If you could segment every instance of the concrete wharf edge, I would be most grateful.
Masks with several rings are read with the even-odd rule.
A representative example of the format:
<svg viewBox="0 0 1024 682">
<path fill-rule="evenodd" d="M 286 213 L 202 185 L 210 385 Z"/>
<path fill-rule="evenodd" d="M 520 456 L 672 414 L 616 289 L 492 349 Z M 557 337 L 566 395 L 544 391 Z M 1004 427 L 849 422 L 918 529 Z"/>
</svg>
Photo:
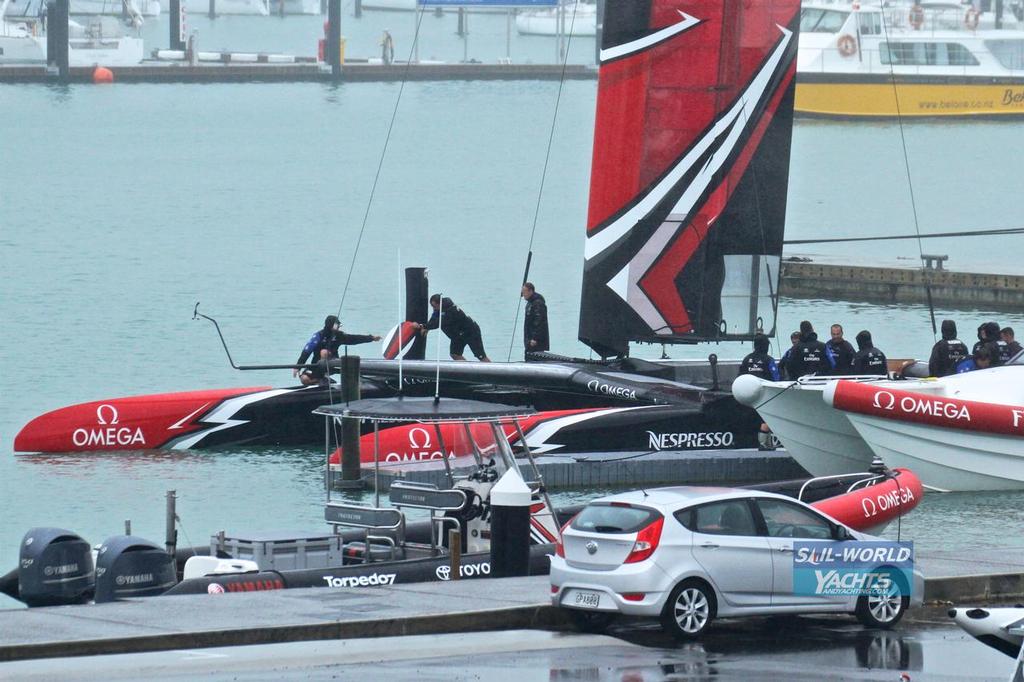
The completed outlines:
<svg viewBox="0 0 1024 682">
<path fill-rule="evenodd" d="M 352 588 L 353 598 L 379 605 L 380 614 L 366 618 L 312 613 L 317 608 L 327 612 L 331 608 L 322 604 L 343 591 L 318 588 L 226 595 L 184 595 L 89 606 L 74 606 L 0 611 L 0 632 L 17 632 L 22 641 L 0 645 L 0 662 L 10 661 L 310 641 L 521 629 L 563 630 L 572 627 L 568 614 L 546 602 L 548 576 L 521 578 L 467 580 L 443 583 L 424 583 L 383 588 Z M 925 604 L 970 604 L 1003 602 L 1024 597 L 1024 573 L 943 577 L 926 579 Z M 258 621 L 289 597 L 296 622 L 242 627 L 196 628 L 193 623 L 203 615 L 230 610 Z M 32 641 L 31 630 L 46 626 L 48 619 L 62 624 L 68 637 Z M 128 629 L 137 625 L 139 630 L 163 630 L 148 635 L 89 636 L 92 628 Z M 485 602 L 484 608 L 464 610 L 457 603 L 467 592 Z M 143 603 L 149 622 L 139 626 L 126 614 Z M 414 599 L 426 613 L 395 615 Z M 69 619 L 82 613 L 92 617 L 79 620 L 67 628 Z M 288 620 L 289 614 L 268 614 L 274 620 Z M 518 602 L 513 605 L 496 605 L 498 601 Z"/>
<path fill-rule="evenodd" d="M 158 83 L 289 82 L 380 82 L 403 81 L 522 80 L 560 80 L 592 80 L 596 78 L 596 68 L 584 65 L 569 65 L 564 68 L 556 64 L 415 64 L 408 68 L 403 64 L 393 65 L 346 63 L 338 80 L 316 63 L 269 64 L 251 63 L 214 63 L 193 65 L 172 63 L 146 63 L 132 66 L 110 67 L 116 83 Z M 48 74 L 43 65 L 0 66 L 0 83 L 59 83 L 58 79 Z M 93 67 L 71 67 L 69 78 L 70 83 L 92 83 Z"/>
<path fill-rule="evenodd" d="M 871 267 L 811 262 L 796 262 L 783 260 L 781 267 L 779 291 L 780 296 L 894 304 L 901 303 L 928 303 L 928 290 L 930 286 L 932 302 L 940 306 L 970 306 L 1017 311 L 1024 303 L 1024 276 L 1000 274 L 972 273 L 933 269 L 886 267 Z"/>
</svg>

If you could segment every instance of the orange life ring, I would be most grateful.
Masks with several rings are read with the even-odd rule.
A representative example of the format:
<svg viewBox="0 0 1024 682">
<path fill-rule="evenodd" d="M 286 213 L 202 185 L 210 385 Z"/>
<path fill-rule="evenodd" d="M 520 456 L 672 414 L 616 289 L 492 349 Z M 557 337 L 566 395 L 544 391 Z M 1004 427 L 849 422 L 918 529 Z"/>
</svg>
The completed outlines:
<svg viewBox="0 0 1024 682">
<path fill-rule="evenodd" d="M 972 31 L 978 28 L 980 17 L 979 11 L 973 7 L 969 7 L 965 13 L 964 24 L 967 29 Z"/>
<path fill-rule="evenodd" d="M 909 15 L 909 22 L 914 30 L 920 30 L 924 23 L 925 16 L 923 8 L 919 4 L 915 4 L 910 8 Z"/>
<path fill-rule="evenodd" d="M 841 56 L 848 57 L 855 55 L 857 51 L 857 43 L 854 37 L 848 34 L 844 34 L 839 37 L 837 43 L 837 48 Z"/>
</svg>

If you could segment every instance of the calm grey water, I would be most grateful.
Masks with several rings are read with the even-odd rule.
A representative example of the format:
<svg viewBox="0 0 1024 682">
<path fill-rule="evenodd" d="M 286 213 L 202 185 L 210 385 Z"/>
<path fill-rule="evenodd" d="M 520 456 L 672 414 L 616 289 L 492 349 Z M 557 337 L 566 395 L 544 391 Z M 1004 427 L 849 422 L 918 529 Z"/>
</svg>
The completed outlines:
<svg viewBox="0 0 1024 682">
<path fill-rule="evenodd" d="M 193 304 L 219 319 L 237 363 L 290 362 L 326 314 L 337 311 L 399 87 L 396 83 L 74 87 L 0 86 L 0 317 L 4 332 L 0 338 L 0 573 L 15 566 L 19 539 L 33 525 L 65 526 L 95 543 L 120 532 L 127 518 L 140 535 L 162 540 L 164 491 L 176 488 L 186 542 L 202 543 L 216 530 L 246 527 L 321 529 L 322 455 L 320 449 L 73 456 L 13 456 L 12 437 L 29 418 L 74 402 L 126 395 L 212 387 L 289 384 L 290 372 L 244 374 L 230 370 L 211 325 L 190 320 Z M 481 323 L 492 358 L 506 358 L 539 187 L 558 83 L 409 83 L 405 88 L 342 313 L 348 331 L 381 333 L 397 321 L 399 265 L 428 265 L 433 289 L 443 289 Z M 801 122 L 795 129 L 788 229 L 790 238 L 914 232 L 898 125 Z M 1020 226 L 1024 140 L 1018 123 L 916 123 L 904 127 L 922 231 Z M 594 82 L 566 82 L 536 229 L 531 277 L 550 302 L 555 349 L 585 354 L 575 338 L 595 92 Z M 1024 529 L 1020 496 L 931 495 L 902 527 L 921 547 L 996 544 Z M 924 308 L 786 300 L 781 307 L 781 330 L 807 317 L 820 327 L 839 320 L 850 330 L 869 328 L 890 356 L 922 356 L 933 341 Z M 949 253 L 954 267 L 1020 271 L 1021 237 L 927 244 L 926 251 Z M 917 257 L 916 243 L 804 250 L 850 259 Z M 1024 314 L 940 310 L 961 322 L 964 336 L 989 317 L 1024 329 Z M 670 355 L 739 357 L 749 349 L 727 346 L 670 349 Z M 300 25 L 303 19 L 223 19 L 216 25 Z M 661 349 L 640 348 L 637 355 L 657 355 Z"/>
</svg>

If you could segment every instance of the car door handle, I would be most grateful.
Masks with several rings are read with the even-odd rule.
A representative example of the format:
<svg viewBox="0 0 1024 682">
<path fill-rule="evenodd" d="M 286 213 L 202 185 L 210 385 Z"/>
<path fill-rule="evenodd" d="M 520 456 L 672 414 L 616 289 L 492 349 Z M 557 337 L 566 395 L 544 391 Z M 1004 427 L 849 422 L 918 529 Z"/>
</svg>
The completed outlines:
<svg viewBox="0 0 1024 682">
<path fill-rule="evenodd" d="M 719 545 L 714 543 L 709 542 L 705 542 L 700 545 L 700 547 L 708 549 L 715 549 L 719 548 Z"/>
<path fill-rule="evenodd" d="M 778 548 L 778 551 L 782 553 L 789 553 L 793 552 L 793 550 L 792 546 L 782 546 Z"/>
</svg>

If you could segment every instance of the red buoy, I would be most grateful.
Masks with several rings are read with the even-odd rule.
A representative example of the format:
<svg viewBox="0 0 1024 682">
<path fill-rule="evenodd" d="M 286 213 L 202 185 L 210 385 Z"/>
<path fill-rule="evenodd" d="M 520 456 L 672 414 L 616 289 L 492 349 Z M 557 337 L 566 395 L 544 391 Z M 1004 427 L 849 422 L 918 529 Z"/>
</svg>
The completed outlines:
<svg viewBox="0 0 1024 682">
<path fill-rule="evenodd" d="M 106 67 L 96 66 L 93 72 L 93 82 L 97 84 L 104 83 L 114 83 L 114 76 L 112 71 Z"/>
</svg>

